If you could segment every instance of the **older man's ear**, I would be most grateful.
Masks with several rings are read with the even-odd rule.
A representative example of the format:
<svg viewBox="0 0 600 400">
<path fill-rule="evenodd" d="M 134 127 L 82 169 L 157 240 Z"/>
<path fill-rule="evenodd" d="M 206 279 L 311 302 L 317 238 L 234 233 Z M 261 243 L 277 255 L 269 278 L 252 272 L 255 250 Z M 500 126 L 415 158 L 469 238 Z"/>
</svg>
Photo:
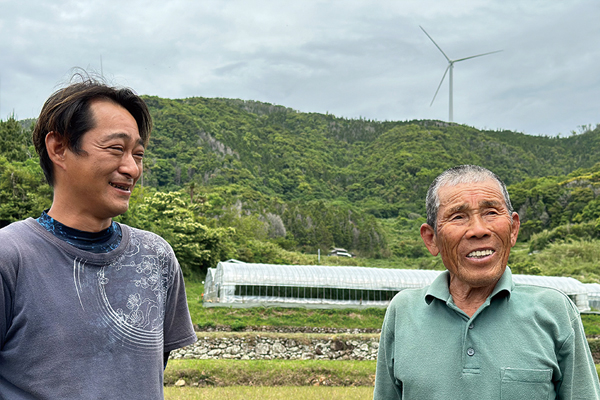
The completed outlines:
<svg viewBox="0 0 600 400">
<path fill-rule="evenodd" d="M 520 218 L 518 213 L 514 212 L 513 212 L 511 217 L 512 219 L 511 243 L 511 248 L 515 246 L 517 239 L 520 227 Z"/>
<path fill-rule="evenodd" d="M 420 228 L 420 233 L 423 240 L 428 250 L 433 256 L 437 256 L 440 251 L 436 243 L 436 237 L 434 228 L 427 224 L 423 224 Z"/>
</svg>

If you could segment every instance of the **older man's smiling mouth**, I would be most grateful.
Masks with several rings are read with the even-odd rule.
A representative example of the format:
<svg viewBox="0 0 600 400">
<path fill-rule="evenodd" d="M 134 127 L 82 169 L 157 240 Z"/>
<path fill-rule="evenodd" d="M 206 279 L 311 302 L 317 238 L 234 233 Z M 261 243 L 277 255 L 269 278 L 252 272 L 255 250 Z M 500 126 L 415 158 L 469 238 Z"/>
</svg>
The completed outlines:
<svg viewBox="0 0 600 400">
<path fill-rule="evenodd" d="M 468 254 L 467 257 L 470 258 L 481 258 L 489 256 L 493 254 L 494 254 L 494 250 L 489 249 L 487 250 L 480 250 L 474 251 Z"/>
</svg>

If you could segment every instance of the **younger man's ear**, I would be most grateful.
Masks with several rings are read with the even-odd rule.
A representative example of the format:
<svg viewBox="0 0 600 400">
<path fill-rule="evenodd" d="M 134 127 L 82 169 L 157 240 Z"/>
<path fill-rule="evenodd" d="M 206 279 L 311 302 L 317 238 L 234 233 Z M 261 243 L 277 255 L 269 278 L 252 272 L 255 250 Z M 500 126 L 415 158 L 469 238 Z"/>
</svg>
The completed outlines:
<svg viewBox="0 0 600 400">
<path fill-rule="evenodd" d="M 45 138 L 45 142 L 48 155 L 51 161 L 58 167 L 65 169 L 64 163 L 67 147 L 64 138 L 55 132 L 54 131 L 48 133 Z"/>
<path fill-rule="evenodd" d="M 423 224 L 420 228 L 420 233 L 423 240 L 428 250 L 433 256 L 437 256 L 440 251 L 436 243 L 436 237 L 434 228 L 427 224 Z"/>
</svg>

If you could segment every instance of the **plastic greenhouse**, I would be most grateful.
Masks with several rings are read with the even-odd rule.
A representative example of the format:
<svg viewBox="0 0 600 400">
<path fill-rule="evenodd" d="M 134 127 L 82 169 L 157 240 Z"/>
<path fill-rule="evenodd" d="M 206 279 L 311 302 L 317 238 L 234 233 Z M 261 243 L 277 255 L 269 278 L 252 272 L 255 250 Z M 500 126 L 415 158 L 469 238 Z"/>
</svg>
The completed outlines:
<svg viewBox="0 0 600 400">
<path fill-rule="evenodd" d="M 217 268 L 209 269 L 205 282 L 204 307 L 239 307 L 272 306 L 316 308 L 353 308 L 386 307 L 397 292 L 407 288 L 417 288 L 429 285 L 442 271 L 393 269 L 357 267 L 277 265 L 245 263 L 234 260 L 218 263 Z M 581 311 L 590 310 L 586 286 L 572 278 L 513 275 L 515 282 L 547 287 L 552 287 L 563 291 L 575 302 Z"/>
<path fill-rule="evenodd" d="M 589 306 L 597 310 L 600 310 L 600 284 L 595 283 L 591 283 L 589 284 L 584 284 L 587 290 L 588 294 Z"/>
</svg>

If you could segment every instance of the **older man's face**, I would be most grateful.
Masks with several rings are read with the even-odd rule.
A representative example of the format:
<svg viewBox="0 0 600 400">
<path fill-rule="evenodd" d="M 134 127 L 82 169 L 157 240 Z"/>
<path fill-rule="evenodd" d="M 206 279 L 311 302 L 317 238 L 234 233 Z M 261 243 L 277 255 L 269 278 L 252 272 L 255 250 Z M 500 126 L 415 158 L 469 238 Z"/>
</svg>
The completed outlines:
<svg viewBox="0 0 600 400">
<path fill-rule="evenodd" d="M 495 285 L 504 272 L 511 248 L 516 242 L 520 224 L 517 212 L 510 214 L 506 206 L 499 184 L 494 179 L 482 182 L 440 187 L 438 194 L 440 201 L 436 232 L 426 224 L 421 229 L 421 234 L 430 252 L 434 255 L 440 253 L 444 264 L 455 280 L 471 288 L 480 288 Z"/>
</svg>

